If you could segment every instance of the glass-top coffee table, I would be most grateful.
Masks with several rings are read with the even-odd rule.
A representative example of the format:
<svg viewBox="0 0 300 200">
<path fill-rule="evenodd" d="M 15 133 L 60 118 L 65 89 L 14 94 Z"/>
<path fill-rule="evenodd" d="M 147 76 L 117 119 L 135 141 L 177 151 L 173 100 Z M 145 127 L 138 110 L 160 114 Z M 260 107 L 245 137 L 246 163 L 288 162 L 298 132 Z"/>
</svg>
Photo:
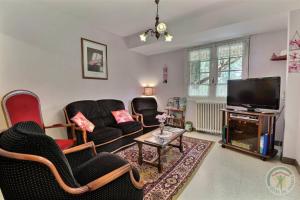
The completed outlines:
<svg viewBox="0 0 300 200">
<path fill-rule="evenodd" d="M 161 173 L 163 168 L 161 158 L 163 153 L 164 153 L 169 149 L 165 148 L 169 146 L 172 147 L 179 148 L 180 152 L 183 152 L 182 139 L 183 135 L 186 131 L 184 129 L 176 128 L 168 126 L 165 126 L 163 135 L 161 137 L 160 133 L 160 129 L 159 128 L 145 134 L 134 139 L 137 142 L 139 150 L 139 154 L 138 161 L 139 165 L 142 165 L 142 163 L 146 163 L 156 167 L 158 168 L 158 172 Z M 158 148 L 157 149 L 158 158 L 153 161 L 148 161 L 143 159 L 142 149 L 143 145 L 147 145 Z M 179 139 L 179 145 L 176 145 L 172 143 L 175 139 Z M 156 162 L 157 159 L 157 164 Z"/>
</svg>

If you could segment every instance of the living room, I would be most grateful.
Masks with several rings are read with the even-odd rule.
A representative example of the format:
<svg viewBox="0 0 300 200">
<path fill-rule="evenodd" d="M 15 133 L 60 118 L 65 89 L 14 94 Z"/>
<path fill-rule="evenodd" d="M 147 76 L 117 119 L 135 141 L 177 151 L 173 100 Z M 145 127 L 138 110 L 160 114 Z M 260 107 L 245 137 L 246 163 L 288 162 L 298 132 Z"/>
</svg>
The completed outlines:
<svg viewBox="0 0 300 200">
<path fill-rule="evenodd" d="M 2 158 L 12 154 L 4 144 L 4 134 L 14 134 L 6 130 L 13 124 L 4 105 L 11 91 L 25 90 L 38 97 L 43 120 L 42 125 L 62 123 L 74 124 L 73 118 L 77 113 L 71 116 L 67 106 L 77 107 L 71 103 L 86 100 L 97 102 L 98 115 L 104 116 L 99 107 L 112 108 L 108 118 L 112 119 L 116 107 L 129 112 L 135 122 L 138 121 L 142 131 L 138 128 L 133 131 L 125 145 L 119 145 L 116 138 L 96 144 L 100 140 L 95 140 L 96 149 L 98 156 L 104 151 L 115 159 L 122 157 L 121 163 L 129 163 L 130 182 L 139 199 L 263 199 L 300 199 L 300 144 L 299 107 L 300 95 L 298 89 L 300 78 L 299 52 L 300 32 L 300 4 L 298 0 L 162 0 L 158 1 L 150 0 L 27 0 L 0 0 L 0 97 L 2 101 L 2 108 L 0 112 L 1 149 L 7 150 L 1 156 L 1 177 L 5 177 L 1 182 L 1 190 L 6 199 L 39 199 L 41 195 L 49 199 L 89 199 L 89 193 L 100 192 L 99 199 L 105 199 L 100 190 L 107 188 L 117 180 L 113 175 L 107 176 L 110 181 L 100 186 L 88 185 L 86 191 L 76 195 L 65 198 L 58 196 L 54 198 L 45 191 L 50 185 L 38 187 L 26 186 L 26 178 L 18 185 L 12 184 L 21 180 L 17 172 L 7 175 L 10 169 L 5 169 L 6 163 Z M 179 132 L 174 141 L 177 147 L 164 154 L 153 167 L 142 160 L 159 154 L 135 136 L 137 132 L 145 135 L 161 129 L 170 130 L 162 123 L 156 124 L 155 129 L 147 133 L 146 117 L 139 115 L 133 99 L 155 99 L 154 107 L 167 114 L 167 122 L 173 121 L 166 108 L 174 102 L 174 97 L 179 97 L 183 101 L 184 121 L 180 126 L 184 132 Z M 227 102 L 230 90 L 228 82 L 239 81 L 240 86 L 250 80 L 264 80 L 270 77 L 280 81 L 275 89 L 279 97 L 276 103 L 265 111 L 266 105 L 255 105 L 248 102 L 231 107 L 234 103 Z M 243 115 L 238 121 L 254 120 L 269 127 L 268 138 L 270 145 L 266 154 L 259 152 L 260 143 L 255 144 L 255 153 L 239 149 L 228 143 L 230 132 L 230 118 L 239 114 Z M 54 139 L 71 139 L 70 130 L 51 128 L 45 134 Z M 278 189 L 277 177 L 269 178 L 279 166 L 285 170 L 283 189 Z M 89 71 L 89 56 L 95 59 L 101 58 L 101 69 L 98 73 Z M 87 128 L 82 135 L 82 141 L 75 144 L 71 148 L 93 141 Z M 162 30 L 157 39 L 155 23 L 158 14 Z M 192 67 L 194 62 L 207 64 L 204 70 Z M 248 114 L 242 104 L 250 104 L 259 110 L 248 109 Z M 192 154 L 192 145 L 199 146 L 197 156 Z M 109 196 L 120 191 L 108 190 L 107 199 L 117 199 Z M 267 84 L 261 84 L 252 90 L 267 88 Z M 232 47 L 234 56 L 224 56 Z M 128 199 L 127 193 L 121 193 L 119 199 Z M 263 130 L 256 136 L 256 141 L 260 142 Z M 119 100 L 113 103 L 102 101 L 108 99 Z M 185 159 L 189 167 L 179 164 Z M 226 70 L 218 70 L 223 65 L 230 68 Z M 158 151 L 170 149 L 156 146 Z M 188 130 L 187 125 L 192 125 L 193 131 Z M 57 187 L 64 191 L 60 181 Z M 88 53 L 91 48 L 95 49 L 95 53 Z M 110 149 L 115 141 L 117 148 Z M 62 152 L 73 153 L 65 148 Z M 270 99 L 274 99 L 272 95 L 265 95 Z M 85 117 L 93 123 L 93 118 Z M 187 160 L 188 155 L 195 160 Z M 58 169 L 58 177 L 63 176 Z M 123 142 L 127 137 L 120 136 Z M 17 196 L 21 193 L 25 193 L 23 197 Z M 180 176 L 172 179 L 173 174 Z M 263 119 L 271 119 L 267 123 Z"/>
</svg>

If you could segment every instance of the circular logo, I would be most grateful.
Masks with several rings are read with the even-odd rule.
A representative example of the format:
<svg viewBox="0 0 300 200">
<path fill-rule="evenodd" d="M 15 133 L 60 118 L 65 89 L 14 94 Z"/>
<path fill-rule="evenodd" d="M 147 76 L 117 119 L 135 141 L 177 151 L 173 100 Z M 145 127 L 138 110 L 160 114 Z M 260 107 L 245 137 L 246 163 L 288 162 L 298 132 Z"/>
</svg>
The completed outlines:
<svg viewBox="0 0 300 200">
<path fill-rule="evenodd" d="M 293 172 L 288 168 L 283 166 L 275 166 L 269 170 L 266 176 L 266 183 L 267 187 L 271 193 L 272 193 L 279 196 L 283 196 L 287 194 L 292 191 L 295 185 L 295 176 Z"/>
</svg>

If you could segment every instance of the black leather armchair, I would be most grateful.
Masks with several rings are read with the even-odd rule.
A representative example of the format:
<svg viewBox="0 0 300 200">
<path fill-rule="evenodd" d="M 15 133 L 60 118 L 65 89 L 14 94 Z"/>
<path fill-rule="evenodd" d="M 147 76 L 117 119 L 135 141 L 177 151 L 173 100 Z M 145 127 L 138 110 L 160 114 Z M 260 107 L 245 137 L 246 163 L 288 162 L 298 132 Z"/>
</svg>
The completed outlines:
<svg viewBox="0 0 300 200">
<path fill-rule="evenodd" d="M 20 122 L 0 135 L 0 185 L 2 193 L 5 199 L 90 199 L 143 199 L 143 184 L 136 169 L 130 166 L 128 162 L 117 156 L 109 153 L 103 153 L 97 154 L 93 143 L 91 142 L 68 149 L 62 152 L 53 139 L 43 133 L 43 131 L 35 122 Z"/>
<path fill-rule="evenodd" d="M 155 99 L 156 98 L 148 97 L 137 97 L 139 98 L 134 98 L 131 103 L 132 111 L 133 115 L 134 114 L 138 121 L 140 121 L 142 124 L 144 129 L 144 133 L 148 132 L 155 129 L 159 127 L 159 123 L 157 119 L 156 120 L 156 115 L 164 113 L 157 110 L 158 108 L 157 103 Z"/>
</svg>

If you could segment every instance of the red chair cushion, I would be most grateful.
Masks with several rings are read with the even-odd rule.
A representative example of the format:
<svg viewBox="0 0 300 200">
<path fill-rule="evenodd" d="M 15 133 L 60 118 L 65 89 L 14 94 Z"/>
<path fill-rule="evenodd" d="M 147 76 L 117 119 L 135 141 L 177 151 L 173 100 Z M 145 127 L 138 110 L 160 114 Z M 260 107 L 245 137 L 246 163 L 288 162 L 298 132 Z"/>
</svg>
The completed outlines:
<svg viewBox="0 0 300 200">
<path fill-rule="evenodd" d="M 31 95 L 27 94 L 18 94 L 18 95 L 10 97 L 6 102 L 5 106 L 8 113 L 11 124 L 12 125 L 13 125 L 19 122 L 28 121 L 33 121 L 40 125 L 41 128 L 45 128 L 42 121 L 40 108 L 39 101 L 37 98 Z"/>
<path fill-rule="evenodd" d="M 74 144 L 74 140 L 70 139 L 56 139 L 55 141 L 60 148 L 60 149 L 65 150 L 63 149 L 67 149 L 73 146 Z"/>
</svg>

